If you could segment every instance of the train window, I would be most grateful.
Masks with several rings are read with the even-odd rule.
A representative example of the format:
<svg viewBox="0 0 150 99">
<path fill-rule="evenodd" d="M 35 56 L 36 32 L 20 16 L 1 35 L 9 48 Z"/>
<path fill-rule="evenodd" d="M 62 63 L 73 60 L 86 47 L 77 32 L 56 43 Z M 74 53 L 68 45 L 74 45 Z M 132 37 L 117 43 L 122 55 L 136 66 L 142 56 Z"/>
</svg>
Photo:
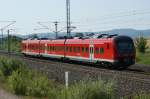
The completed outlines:
<svg viewBox="0 0 150 99">
<path fill-rule="evenodd" d="M 36 50 L 36 45 L 34 45 L 34 50 Z"/>
<path fill-rule="evenodd" d="M 57 51 L 57 46 L 55 46 L 55 51 Z"/>
<path fill-rule="evenodd" d="M 104 52 L 104 48 L 100 48 L 100 54 L 103 54 Z"/>
<path fill-rule="evenodd" d="M 90 52 L 89 51 L 88 47 L 86 47 L 86 53 Z"/>
<path fill-rule="evenodd" d="M 72 52 L 72 47 L 70 47 L 70 52 Z"/>
<path fill-rule="evenodd" d="M 50 46 L 47 46 L 47 51 L 50 51 Z"/>
<path fill-rule="evenodd" d="M 74 47 L 74 52 L 76 52 L 76 47 Z"/>
<path fill-rule="evenodd" d="M 52 51 L 52 46 L 49 46 L 49 51 Z"/>
<path fill-rule="evenodd" d="M 35 45 L 33 45 L 33 50 L 35 50 Z"/>
<path fill-rule="evenodd" d="M 46 48 L 43 44 L 42 49 L 43 50 L 47 49 Z M 34 46 L 34 47 L 36 51 L 36 46 Z"/>
<path fill-rule="evenodd" d="M 82 47 L 82 53 L 84 53 L 84 47 Z"/>
<path fill-rule="evenodd" d="M 42 45 L 42 50 L 46 49 L 44 48 L 46 47 Z"/>
<path fill-rule="evenodd" d="M 59 51 L 59 46 L 57 46 L 57 51 Z"/>
<path fill-rule="evenodd" d="M 96 54 L 99 54 L 99 48 L 96 48 L 95 50 Z"/>
<path fill-rule="evenodd" d="M 61 46 L 59 46 L 59 51 L 61 51 Z"/>
<path fill-rule="evenodd" d="M 60 50 L 63 51 L 63 46 L 62 47 L 61 45 Z"/>
<path fill-rule="evenodd" d="M 58 46 L 56 46 L 56 51 L 60 51 L 60 47 Z"/>
<path fill-rule="evenodd" d="M 36 45 L 32 45 L 32 49 L 34 50 L 35 49 L 34 46 Z"/>
<path fill-rule="evenodd" d="M 58 46 L 55 46 L 55 51 L 59 50 L 58 49 Z"/>
<path fill-rule="evenodd" d="M 54 46 L 54 51 L 56 51 L 56 46 Z"/>
<path fill-rule="evenodd" d="M 60 47 L 58 45 L 57 47 L 57 51 L 60 51 Z"/>
<path fill-rule="evenodd" d="M 52 51 L 56 50 L 55 49 L 54 45 L 52 48 Z"/>
<path fill-rule="evenodd" d="M 68 52 L 68 47 L 66 45 L 66 52 Z"/>
<path fill-rule="evenodd" d="M 58 51 L 61 51 L 61 46 L 58 46 Z"/>
<path fill-rule="evenodd" d="M 77 50 L 77 52 L 80 52 L 80 47 L 78 47 Z"/>
<path fill-rule="evenodd" d="M 42 50 L 46 49 L 44 48 L 46 47 L 42 45 Z"/>
<path fill-rule="evenodd" d="M 52 46 L 52 51 L 54 51 L 54 46 Z"/>
<path fill-rule="evenodd" d="M 38 46 L 36 44 L 35 47 L 36 51 L 38 48 Z"/>
<path fill-rule="evenodd" d="M 52 46 L 51 47 L 50 45 L 49 50 L 52 51 Z"/>
</svg>

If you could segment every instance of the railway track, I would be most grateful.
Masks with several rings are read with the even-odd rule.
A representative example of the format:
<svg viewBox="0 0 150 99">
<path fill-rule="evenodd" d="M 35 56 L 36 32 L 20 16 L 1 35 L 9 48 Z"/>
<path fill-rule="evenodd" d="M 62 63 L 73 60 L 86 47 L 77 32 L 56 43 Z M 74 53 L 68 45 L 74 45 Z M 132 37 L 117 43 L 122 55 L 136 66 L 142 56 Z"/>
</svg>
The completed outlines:
<svg viewBox="0 0 150 99">
<path fill-rule="evenodd" d="M 32 59 L 30 60 L 37 61 L 37 59 L 39 63 L 39 61 L 42 62 L 50 62 L 52 65 L 52 63 L 55 64 L 59 64 L 57 63 L 64 65 L 74 65 L 72 66 L 77 65 L 82 67 L 79 68 L 85 68 L 86 70 L 86 67 L 92 67 L 90 68 L 100 69 L 104 71 L 106 70 L 110 70 L 122 72 L 137 73 L 137 74 L 150 75 L 150 66 L 141 64 L 137 64 L 133 65 L 126 69 L 113 69 L 105 67 L 91 64 L 87 63 L 82 63 L 74 61 L 66 62 L 68 63 L 63 62 L 60 60 L 56 59 L 44 58 L 30 57 L 29 56 L 27 57 L 23 55 L 20 53 L 9 53 L 5 51 L 0 51 L 0 54 L 10 55 L 17 56 L 21 57 L 25 59 Z"/>
<path fill-rule="evenodd" d="M 24 57 L 24 56 L 20 54 L 13 53 L 1 52 L 0 50 L 0 54 L 2 55 L 9 56 L 14 58 L 23 60 L 29 67 L 29 68 L 33 68 L 41 71 L 47 73 L 48 77 L 55 80 L 63 83 L 64 81 L 64 73 L 65 71 L 69 71 L 69 83 L 73 83 L 74 81 L 78 81 L 86 78 L 91 79 L 102 79 L 106 80 L 110 79 L 115 81 L 117 84 L 117 91 L 115 91 L 119 93 L 119 96 L 129 96 L 129 95 L 138 93 L 141 91 L 145 91 L 149 93 L 150 91 L 150 76 L 148 71 L 140 70 L 138 69 L 140 68 L 135 68 L 131 66 L 131 68 L 124 70 L 115 70 L 103 68 L 99 68 L 90 66 L 90 64 L 78 64 L 74 62 L 75 63 L 67 63 L 59 61 L 54 61 L 46 59 L 42 59 L 30 57 Z M 135 67 L 138 67 L 139 64 L 136 64 Z M 148 70 L 147 68 L 146 70 Z"/>
</svg>

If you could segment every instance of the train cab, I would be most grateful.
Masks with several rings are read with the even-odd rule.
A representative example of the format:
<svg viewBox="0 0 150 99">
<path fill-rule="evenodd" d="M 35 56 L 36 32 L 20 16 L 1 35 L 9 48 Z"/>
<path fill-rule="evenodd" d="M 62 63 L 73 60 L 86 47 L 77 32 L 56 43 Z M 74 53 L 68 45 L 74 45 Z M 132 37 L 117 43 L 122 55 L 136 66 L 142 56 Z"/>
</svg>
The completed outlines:
<svg viewBox="0 0 150 99">
<path fill-rule="evenodd" d="M 129 66 L 135 64 L 135 53 L 136 53 L 134 44 L 133 39 L 127 36 L 118 36 L 114 38 L 114 52 L 115 50 L 114 55 L 115 64 L 120 65 L 124 65 Z"/>
</svg>

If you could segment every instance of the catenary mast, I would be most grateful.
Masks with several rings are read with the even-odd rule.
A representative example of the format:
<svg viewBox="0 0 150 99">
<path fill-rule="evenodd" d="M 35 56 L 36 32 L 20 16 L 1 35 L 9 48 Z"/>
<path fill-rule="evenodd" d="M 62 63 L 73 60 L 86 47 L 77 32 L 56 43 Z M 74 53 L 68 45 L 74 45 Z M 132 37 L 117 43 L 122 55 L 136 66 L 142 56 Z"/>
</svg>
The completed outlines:
<svg viewBox="0 0 150 99">
<path fill-rule="evenodd" d="M 70 19 L 70 0 L 66 0 L 66 8 L 67 20 L 67 37 L 71 37 L 71 33 L 70 24 L 71 26 Z"/>
</svg>

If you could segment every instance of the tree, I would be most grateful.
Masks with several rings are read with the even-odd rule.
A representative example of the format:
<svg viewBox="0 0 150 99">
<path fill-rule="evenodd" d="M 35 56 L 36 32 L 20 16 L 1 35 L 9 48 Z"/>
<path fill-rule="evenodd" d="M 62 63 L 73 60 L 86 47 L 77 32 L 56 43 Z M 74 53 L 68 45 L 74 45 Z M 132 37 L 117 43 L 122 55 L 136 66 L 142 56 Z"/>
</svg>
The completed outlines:
<svg viewBox="0 0 150 99">
<path fill-rule="evenodd" d="M 142 36 L 138 37 L 140 38 L 136 38 L 135 43 L 137 50 L 142 53 L 145 53 L 146 49 L 148 48 L 147 43 L 147 39 L 146 39 Z"/>
</svg>

